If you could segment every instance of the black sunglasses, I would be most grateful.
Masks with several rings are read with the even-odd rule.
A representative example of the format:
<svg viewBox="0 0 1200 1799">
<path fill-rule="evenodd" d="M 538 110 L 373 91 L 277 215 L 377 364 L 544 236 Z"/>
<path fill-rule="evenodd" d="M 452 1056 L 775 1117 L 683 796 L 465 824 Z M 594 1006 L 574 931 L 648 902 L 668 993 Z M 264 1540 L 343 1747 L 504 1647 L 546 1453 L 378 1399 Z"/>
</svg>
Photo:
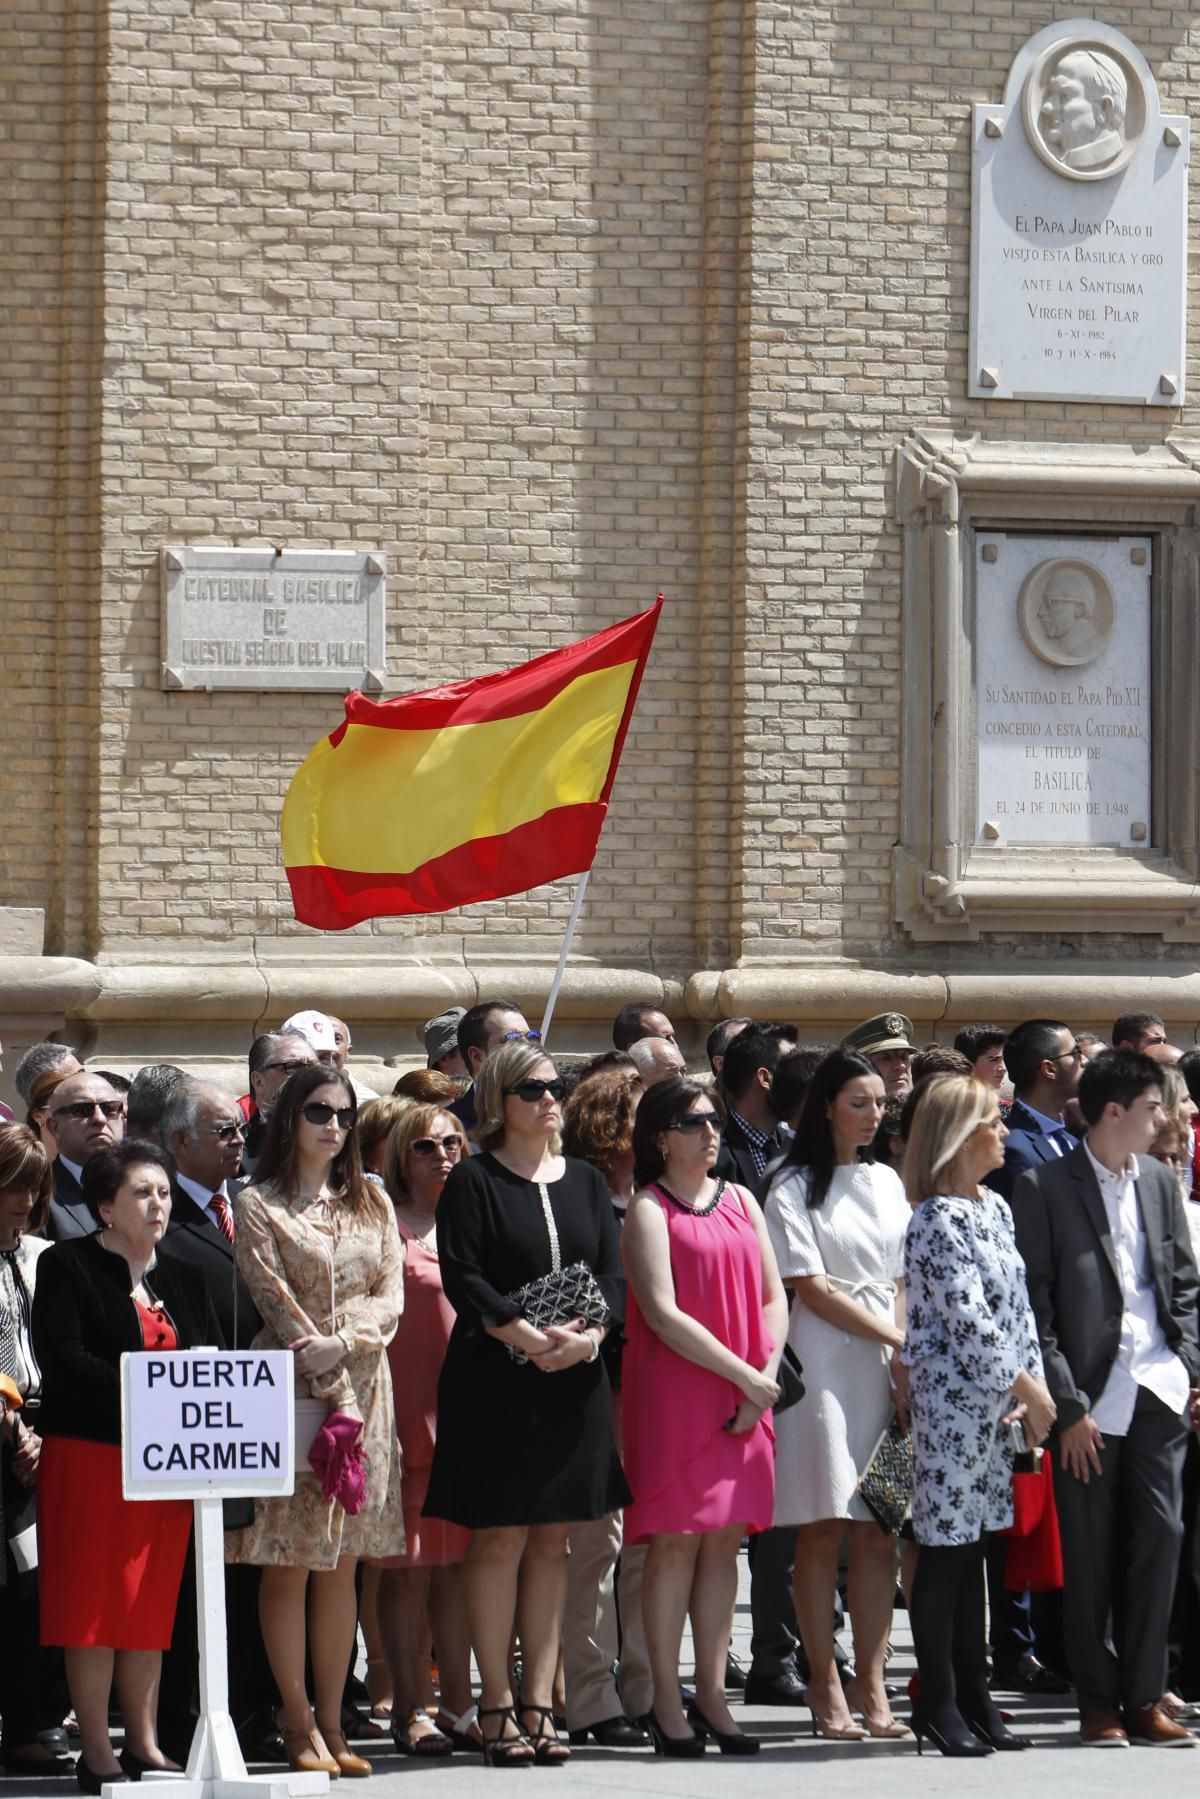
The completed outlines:
<svg viewBox="0 0 1200 1799">
<path fill-rule="evenodd" d="M 565 1098 L 566 1086 L 562 1077 L 556 1077 L 549 1080 L 532 1078 L 522 1080 L 512 1088 L 506 1090 L 508 1095 L 518 1097 L 526 1103 L 537 1103 L 544 1095 L 548 1095 L 557 1102 L 561 1102 Z"/>
<path fill-rule="evenodd" d="M 687 1134 L 696 1134 L 710 1124 L 719 1134 L 723 1124 L 720 1115 L 714 1111 L 701 1112 L 690 1113 L 672 1122 L 667 1129 Z"/>
<path fill-rule="evenodd" d="M 80 1121 L 89 1120 L 98 1108 L 106 1120 L 113 1121 L 122 1116 L 125 1110 L 124 1100 L 103 1101 L 98 1099 L 71 1103 L 55 1109 L 53 1115 L 57 1117 L 72 1117 Z"/>
<path fill-rule="evenodd" d="M 354 1124 L 356 1113 L 353 1107 L 336 1108 L 324 1102 L 308 1102 L 301 1107 L 302 1114 L 307 1121 L 315 1126 L 324 1126 L 335 1118 L 339 1128 L 348 1132 Z"/>
</svg>

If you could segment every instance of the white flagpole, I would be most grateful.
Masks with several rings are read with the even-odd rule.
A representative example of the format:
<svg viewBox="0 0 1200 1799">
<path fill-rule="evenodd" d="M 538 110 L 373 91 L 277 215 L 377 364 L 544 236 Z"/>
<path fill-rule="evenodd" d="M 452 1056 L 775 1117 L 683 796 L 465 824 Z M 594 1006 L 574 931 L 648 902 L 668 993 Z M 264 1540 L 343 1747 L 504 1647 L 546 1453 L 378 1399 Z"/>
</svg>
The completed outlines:
<svg viewBox="0 0 1200 1799">
<path fill-rule="evenodd" d="M 541 1038 L 544 1047 L 547 1042 L 551 1023 L 575 930 L 577 925 L 590 874 L 590 869 L 584 871 L 580 877 L 566 926 L 564 938 L 556 970 L 551 985 L 541 1025 Z"/>
</svg>

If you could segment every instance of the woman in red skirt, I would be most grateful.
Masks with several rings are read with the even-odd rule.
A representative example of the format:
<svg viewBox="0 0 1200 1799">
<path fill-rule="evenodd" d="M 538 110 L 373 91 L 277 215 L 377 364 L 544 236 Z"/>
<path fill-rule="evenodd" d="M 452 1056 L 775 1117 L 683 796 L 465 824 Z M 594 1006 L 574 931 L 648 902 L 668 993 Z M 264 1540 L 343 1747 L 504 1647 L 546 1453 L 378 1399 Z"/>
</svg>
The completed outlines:
<svg viewBox="0 0 1200 1799">
<path fill-rule="evenodd" d="M 103 1783 L 173 1766 L 157 1746 L 156 1715 L 161 1652 L 170 1642 L 193 1508 L 184 1501 L 127 1502 L 122 1498 L 119 1365 L 122 1353 L 220 1345 L 220 1333 L 202 1277 L 176 1264 L 158 1266 L 154 1256 L 171 1211 L 170 1163 L 159 1147 L 135 1141 L 103 1150 L 84 1166 L 82 1185 L 85 1199 L 100 1228 L 95 1236 L 59 1242 L 41 1256 L 31 1329 L 44 1380 L 37 1510 L 42 1643 L 64 1647 L 69 1690 L 81 1731 L 80 1787 L 98 1795 Z M 126 1738 L 119 1761 L 108 1734 L 109 1702 L 114 1681 Z"/>
</svg>

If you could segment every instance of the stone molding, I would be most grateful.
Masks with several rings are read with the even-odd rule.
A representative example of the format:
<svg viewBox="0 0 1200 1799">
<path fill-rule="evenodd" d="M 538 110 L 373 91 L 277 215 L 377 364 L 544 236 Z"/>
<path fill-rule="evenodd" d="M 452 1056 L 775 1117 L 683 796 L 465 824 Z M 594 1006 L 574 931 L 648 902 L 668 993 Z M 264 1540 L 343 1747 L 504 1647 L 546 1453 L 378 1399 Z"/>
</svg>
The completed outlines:
<svg viewBox="0 0 1200 1799">
<path fill-rule="evenodd" d="M 1200 786 L 1193 756 L 1168 757 L 1168 746 L 1195 743 L 1200 714 L 1200 441 L 1175 436 L 1160 445 L 1070 444 L 985 439 L 979 435 L 929 430 L 908 437 L 895 452 L 895 512 L 902 529 L 905 668 L 901 837 L 894 854 L 895 917 L 912 940 L 974 942 L 985 932 L 1057 932 L 1068 919 L 1072 933 L 1153 933 L 1170 942 L 1200 942 Z M 1147 533 L 1155 538 L 1154 601 L 1159 617 L 1154 674 L 1155 848 L 1142 853 L 1099 846 L 991 846 L 974 844 L 973 585 L 975 531 L 1052 528 Z"/>
</svg>

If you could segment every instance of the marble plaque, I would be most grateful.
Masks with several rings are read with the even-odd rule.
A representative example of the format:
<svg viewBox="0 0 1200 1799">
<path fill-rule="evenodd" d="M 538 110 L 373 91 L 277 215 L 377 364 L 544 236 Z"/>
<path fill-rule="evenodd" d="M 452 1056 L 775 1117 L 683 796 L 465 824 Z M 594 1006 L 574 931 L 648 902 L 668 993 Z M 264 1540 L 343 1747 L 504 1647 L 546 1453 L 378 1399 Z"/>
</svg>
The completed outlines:
<svg viewBox="0 0 1200 1799">
<path fill-rule="evenodd" d="M 1139 50 L 1115 28 L 1085 18 L 1049 26 L 1029 41 L 1013 63 L 1002 106 L 976 104 L 973 109 L 972 232 L 969 392 L 978 398 L 1065 399 L 1179 407 L 1185 398 L 1186 328 L 1188 120 L 1160 115 L 1154 77 Z"/>
<path fill-rule="evenodd" d="M 385 621 L 386 560 L 380 551 L 285 550 L 167 546 L 162 551 L 164 657 L 161 680 L 165 689 L 283 689 L 381 692 L 386 682 Z"/>
<path fill-rule="evenodd" d="M 1083 844 L 1151 848 L 1151 631 L 1150 598 L 1151 546 L 1149 538 L 1054 538 L 985 533 L 976 540 L 976 697 L 978 760 L 976 841 L 981 844 Z"/>
</svg>

